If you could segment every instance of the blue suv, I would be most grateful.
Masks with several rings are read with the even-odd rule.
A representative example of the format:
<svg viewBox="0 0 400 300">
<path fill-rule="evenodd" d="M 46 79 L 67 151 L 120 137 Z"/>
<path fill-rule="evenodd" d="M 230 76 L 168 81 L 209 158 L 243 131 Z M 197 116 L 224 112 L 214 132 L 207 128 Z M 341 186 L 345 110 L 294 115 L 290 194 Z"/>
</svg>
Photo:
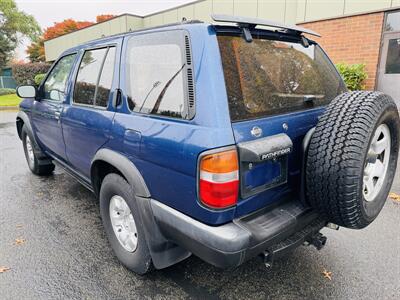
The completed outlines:
<svg viewBox="0 0 400 300">
<path fill-rule="evenodd" d="M 318 34 L 303 28 L 255 19 L 218 15 L 213 15 L 216 25 L 192 21 L 141 30 L 96 40 L 65 51 L 54 64 L 39 87 L 21 85 L 16 92 L 23 99 L 16 121 L 18 133 L 22 141 L 29 168 L 36 175 L 51 175 L 56 164 L 94 193 L 99 200 L 101 217 L 110 243 L 118 259 L 128 268 L 139 274 L 169 266 L 183 260 L 193 254 L 218 267 L 235 267 L 255 256 L 260 256 L 268 267 L 277 258 L 299 245 L 310 244 L 321 250 L 327 240 L 319 231 L 324 227 L 364 228 L 375 219 L 384 204 L 393 180 L 399 149 L 399 115 L 392 98 L 378 92 L 348 92 L 336 69 L 319 45 L 308 37 Z"/>
</svg>

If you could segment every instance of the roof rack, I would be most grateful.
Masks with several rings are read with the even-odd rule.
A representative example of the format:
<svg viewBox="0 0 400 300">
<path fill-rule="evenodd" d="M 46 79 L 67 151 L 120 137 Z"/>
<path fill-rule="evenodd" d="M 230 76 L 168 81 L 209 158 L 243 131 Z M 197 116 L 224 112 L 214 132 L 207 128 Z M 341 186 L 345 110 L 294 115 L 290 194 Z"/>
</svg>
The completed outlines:
<svg viewBox="0 0 400 300">
<path fill-rule="evenodd" d="M 243 28 L 252 29 L 259 25 L 277 28 L 285 30 L 286 32 L 290 32 L 299 35 L 303 33 L 309 34 L 314 36 L 321 37 L 321 35 L 311 30 L 301 27 L 293 25 L 288 25 L 281 23 L 262 19 L 256 18 L 244 17 L 227 15 L 219 14 L 212 14 L 211 17 L 214 21 L 218 22 L 231 23 L 236 23 L 239 27 Z"/>
</svg>

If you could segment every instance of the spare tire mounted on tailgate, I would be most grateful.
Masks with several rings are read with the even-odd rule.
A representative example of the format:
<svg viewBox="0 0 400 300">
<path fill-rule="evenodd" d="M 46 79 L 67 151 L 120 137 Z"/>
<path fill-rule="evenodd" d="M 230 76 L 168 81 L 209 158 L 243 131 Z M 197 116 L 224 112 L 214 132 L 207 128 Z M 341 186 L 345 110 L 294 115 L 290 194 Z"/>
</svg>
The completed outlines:
<svg viewBox="0 0 400 300">
<path fill-rule="evenodd" d="M 390 97 L 378 92 L 364 92 L 359 91 L 341 94 L 332 101 L 320 119 L 310 142 L 306 167 L 306 186 L 308 202 L 315 208 L 329 221 L 345 227 L 359 229 L 367 226 L 377 217 L 387 198 L 395 173 L 399 151 L 400 127 L 399 115 L 396 105 Z"/>
</svg>

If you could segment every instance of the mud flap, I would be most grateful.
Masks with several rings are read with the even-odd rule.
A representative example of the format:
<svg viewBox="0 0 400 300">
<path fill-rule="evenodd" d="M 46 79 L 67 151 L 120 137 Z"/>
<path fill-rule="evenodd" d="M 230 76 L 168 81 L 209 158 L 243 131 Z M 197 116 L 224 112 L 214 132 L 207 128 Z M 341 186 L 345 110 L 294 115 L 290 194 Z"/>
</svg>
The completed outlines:
<svg viewBox="0 0 400 300">
<path fill-rule="evenodd" d="M 162 234 L 159 229 L 158 225 L 154 218 L 153 212 L 151 207 L 150 198 L 145 198 L 136 196 L 136 201 L 139 208 L 142 220 L 144 227 L 146 240 L 149 248 L 150 253 L 152 258 L 153 264 L 156 269 L 162 269 L 168 267 L 181 261 L 187 258 L 192 254 L 186 250 L 172 242 L 168 241 Z"/>
</svg>

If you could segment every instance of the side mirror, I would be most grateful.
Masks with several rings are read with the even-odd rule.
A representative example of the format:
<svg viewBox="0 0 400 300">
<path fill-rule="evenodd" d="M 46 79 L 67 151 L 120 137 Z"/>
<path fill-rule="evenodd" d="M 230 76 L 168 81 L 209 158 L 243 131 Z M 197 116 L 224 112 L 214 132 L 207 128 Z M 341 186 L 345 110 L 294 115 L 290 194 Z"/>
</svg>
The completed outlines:
<svg viewBox="0 0 400 300">
<path fill-rule="evenodd" d="M 58 90 L 51 90 L 49 95 L 51 100 L 59 101 L 61 100 L 60 93 Z"/>
<path fill-rule="evenodd" d="M 65 93 L 62 91 L 56 89 L 52 89 L 54 90 L 51 90 L 49 94 L 49 98 L 52 100 L 59 101 L 64 101 L 65 97 Z"/>
<path fill-rule="evenodd" d="M 24 86 L 19 86 L 16 91 L 18 97 L 23 98 L 36 98 L 37 94 L 37 91 L 35 87 L 31 85 L 22 85 Z"/>
</svg>

